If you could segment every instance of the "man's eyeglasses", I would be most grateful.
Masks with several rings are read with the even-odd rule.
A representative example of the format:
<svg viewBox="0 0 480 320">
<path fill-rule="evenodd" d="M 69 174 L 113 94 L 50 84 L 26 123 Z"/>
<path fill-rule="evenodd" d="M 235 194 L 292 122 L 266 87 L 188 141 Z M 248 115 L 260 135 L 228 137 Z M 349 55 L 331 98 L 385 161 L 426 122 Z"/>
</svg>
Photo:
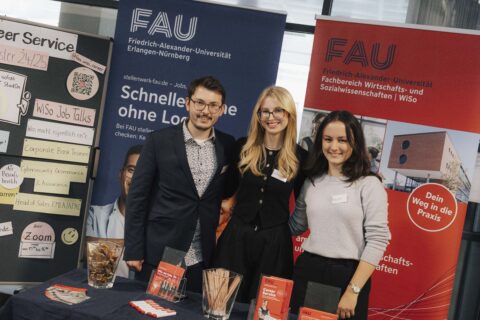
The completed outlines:
<svg viewBox="0 0 480 320">
<path fill-rule="evenodd" d="M 276 108 L 272 111 L 266 110 L 259 110 L 258 113 L 259 117 L 264 120 L 268 120 L 270 117 L 270 115 L 273 115 L 274 118 L 278 120 L 282 120 L 285 115 L 286 111 L 282 108 Z"/>
<path fill-rule="evenodd" d="M 220 112 L 219 111 L 223 105 L 224 104 L 219 104 L 214 102 L 210 103 L 207 103 L 202 100 L 195 100 L 191 98 L 190 97 L 190 101 L 194 103 L 193 104 L 195 108 L 196 111 L 203 111 L 207 105 L 209 112 L 214 114 L 218 112 Z"/>
</svg>

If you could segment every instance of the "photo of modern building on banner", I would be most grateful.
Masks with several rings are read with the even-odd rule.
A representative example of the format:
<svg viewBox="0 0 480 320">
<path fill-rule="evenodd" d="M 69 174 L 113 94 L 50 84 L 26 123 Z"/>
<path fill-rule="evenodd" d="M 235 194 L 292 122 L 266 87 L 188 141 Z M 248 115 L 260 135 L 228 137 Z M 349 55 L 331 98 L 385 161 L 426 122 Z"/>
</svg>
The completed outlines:
<svg viewBox="0 0 480 320">
<path fill-rule="evenodd" d="M 456 198 L 460 201 L 467 202 L 471 188 L 471 183 L 466 173 L 461 160 L 447 131 L 431 132 L 411 134 L 395 135 L 392 142 L 391 151 L 387 167 L 395 172 L 395 176 L 391 188 L 394 190 L 410 192 L 415 188 L 424 183 L 438 183 L 445 186 L 454 193 Z M 397 184 L 397 175 L 402 175 L 406 178 L 404 184 Z"/>
</svg>

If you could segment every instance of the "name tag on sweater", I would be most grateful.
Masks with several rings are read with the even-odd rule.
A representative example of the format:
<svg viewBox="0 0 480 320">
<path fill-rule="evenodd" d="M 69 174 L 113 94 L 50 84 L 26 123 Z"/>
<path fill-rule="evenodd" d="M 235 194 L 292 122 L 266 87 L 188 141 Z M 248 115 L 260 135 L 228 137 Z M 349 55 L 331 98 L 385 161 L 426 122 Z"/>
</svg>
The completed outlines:
<svg viewBox="0 0 480 320">
<path fill-rule="evenodd" d="M 287 180 L 287 178 L 283 177 L 283 176 L 280 172 L 279 170 L 275 169 L 274 169 L 271 176 L 274 178 L 275 178 L 283 182 L 286 182 Z"/>
<path fill-rule="evenodd" d="M 331 203 L 334 204 L 346 203 L 347 201 L 347 193 L 343 194 L 332 195 L 331 199 Z"/>
</svg>

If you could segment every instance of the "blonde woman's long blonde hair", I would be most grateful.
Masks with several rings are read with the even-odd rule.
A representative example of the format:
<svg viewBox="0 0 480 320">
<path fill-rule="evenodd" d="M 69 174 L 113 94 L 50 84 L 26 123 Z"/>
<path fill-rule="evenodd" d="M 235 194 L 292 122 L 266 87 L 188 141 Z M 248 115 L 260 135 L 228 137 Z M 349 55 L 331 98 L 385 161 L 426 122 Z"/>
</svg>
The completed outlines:
<svg viewBox="0 0 480 320">
<path fill-rule="evenodd" d="M 296 124 L 297 120 L 295 103 L 290 93 L 284 88 L 276 86 L 272 86 L 263 90 L 259 97 L 253 110 L 247 140 L 240 153 L 240 160 L 238 166 L 242 175 L 249 170 L 255 175 L 260 176 L 266 161 L 266 152 L 263 146 L 265 131 L 261 124 L 259 113 L 262 104 L 266 97 L 271 97 L 277 100 L 279 106 L 285 110 L 285 117 L 288 117 L 288 122 L 284 136 L 284 140 L 277 156 L 278 164 L 278 169 L 282 175 L 289 181 L 295 177 L 299 168 L 299 161 L 296 155 L 296 133 L 297 135 Z"/>
</svg>

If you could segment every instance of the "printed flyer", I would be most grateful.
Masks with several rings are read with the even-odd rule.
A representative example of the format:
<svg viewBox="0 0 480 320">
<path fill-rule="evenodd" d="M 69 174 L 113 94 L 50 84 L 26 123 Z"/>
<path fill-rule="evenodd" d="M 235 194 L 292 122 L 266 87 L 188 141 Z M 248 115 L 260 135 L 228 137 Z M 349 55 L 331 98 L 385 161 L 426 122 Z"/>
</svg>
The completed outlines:
<svg viewBox="0 0 480 320">
<path fill-rule="evenodd" d="M 149 285 L 147 289 L 147 293 L 159 296 L 167 300 L 172 301 L 177 298 L 178 300 L 178 295 L 182 292 L 179 292 L 181 281 L 185 271 L 185 269 L 175 265 L 162 261 L 160 261 L 158 266 L 156 270 L 152 273 L 151 279 Z"/>
<path fill-rule="evenodd" d="M 257 295 L 255 310 L 253 317 L 254 320 L 280 320 L 288 317 L 289 305 L 294 281 L 277 277 L 263 275 L 261 281 Z"/>
</svg>

